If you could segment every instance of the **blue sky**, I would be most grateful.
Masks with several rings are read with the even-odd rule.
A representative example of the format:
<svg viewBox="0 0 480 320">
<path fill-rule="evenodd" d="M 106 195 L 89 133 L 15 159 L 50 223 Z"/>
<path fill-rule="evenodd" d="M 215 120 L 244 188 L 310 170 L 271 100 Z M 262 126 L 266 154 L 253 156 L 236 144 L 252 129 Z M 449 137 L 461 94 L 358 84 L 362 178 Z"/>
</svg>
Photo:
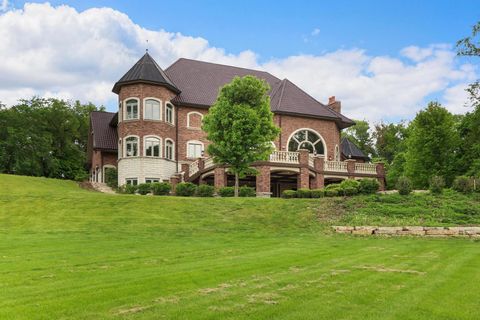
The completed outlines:
<svg viewBox="0 0 480 320">
<path fill-rule="evenodd" d="M 52 96 L 104 104 L 113 111 L 116 105 L 116 97 L 110 90 L 114 83 L 144 53 L 148 38 L 150 51 L 161 66 L 166 67 L 180 57 L 185 57 L 266 70 L 281 78 L 287 77 L 320 101 L 325 102 L 331 94 L 342 100 L 345 115 L 357 118 L 363 117 L 370 121 L 409 119 L 430 100 L 438 100 L 453 112 L 462 113 L 468 110 L 463 107 L 466 97 L 464 88 L 479 76 L 478 60 L 461 58 L 455 56 L 455 42 L 471 33 L 471 28 L 480 18 L 480 1 L 373 1 L 161 1 L 26 1 L 0 0 L 0 33 L 6 45 L 0 47 L 0 59 L 5 62 L 0 67 L 0 100 L 9 104 L 28 95 Z"/>
</svg>

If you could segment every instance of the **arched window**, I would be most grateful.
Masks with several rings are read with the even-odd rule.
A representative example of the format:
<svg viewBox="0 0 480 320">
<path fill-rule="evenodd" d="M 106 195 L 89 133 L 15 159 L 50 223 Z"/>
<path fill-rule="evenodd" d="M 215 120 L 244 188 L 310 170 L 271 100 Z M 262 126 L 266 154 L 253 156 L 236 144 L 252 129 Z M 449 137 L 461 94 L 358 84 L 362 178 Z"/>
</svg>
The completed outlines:
<svg viewBox="0 0 480 320">
<path fill-rule="evenodd" d="M 131 157 L 138 156 L 138 138 L 136 137 L 127 137 L 125 141 L 126 155 L 126 157 Z"/>
<path fill-rule="evenodd" d="M 188 141 L 187 144 L 187 158 L 198 158 L 202 157 L 204 149 L 204 145 L 202 142 L 194 140 L 195 141 Z"/>
<path fill-rule="evenodd" d="M 146 137 L 145 140 L 145 156 L 150 157 L 160 157 L 161 143 L 160 139 L 156 137 Z"/>
<path fill-rule="evenodd" d="M 165 121 L 171 124 L 174 124 L 174 110 L 173 105 L 169 102 L 167 102 L 165 106 Z"/>
<path fill-rule="evenodd" d="M 161 114 L 160 110 L 161 108 L 160 103 L 158 100 L 154 99 L 145 99 L 144 104 L 144 119 L 155 120 L 160 120 L 161 118 Z"/>
<path fill-rule="evenodd" d="M 126 120 L 133 119 L 138 119 L 138 100 L 134 99 L 130 99 L 126 101 L 125 110 L 125 114 L 126 112 L 125 118 Z"/>
<path fill-rule="evenodd" d="M 174 160 L 174 150 L 173 141 L 169 139 L 165 141 L 165 158 L 170 160 Z"/>
<path fill-rule="evenodd" d="M 288 145 L 288 151 L 297 151 L 300 149 L 307 149 L 310 153 L 319 154 L 324 154 L 324 147 L 323 142 L 319 134 L 312 130 L 308 129 L 301 129 L 294 133 L 290 138 Z"/>
</svg>

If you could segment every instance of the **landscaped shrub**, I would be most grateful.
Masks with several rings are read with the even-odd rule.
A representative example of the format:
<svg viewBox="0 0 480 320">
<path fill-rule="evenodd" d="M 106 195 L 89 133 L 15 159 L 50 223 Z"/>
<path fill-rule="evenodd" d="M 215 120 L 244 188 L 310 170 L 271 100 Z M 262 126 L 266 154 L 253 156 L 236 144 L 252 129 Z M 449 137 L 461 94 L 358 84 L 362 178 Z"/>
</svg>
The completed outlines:
<svg viewBox="0 0 480 320">
<path fill-rule="evenodd" d="M 343 180 L 340 184 L 340 188 L 339 192 L 343 195 L 347 196 L 351 196 L 356 194 L 359 192 L 360 182 L 357 181 L 352 179 L 346 179 L 348 180 Z"/>
<path fill-rule="evenodd" d="M 105 171 L 105 181 L 108 186 L 112 188 L 116 188 L 118 185 L 118 173 L 117 169 L 113 168 L 106 168 Z"/>
<path fill-rule="evenodd" d="M 325 190 L 323 189 L 315 189 L 311 190 L 311 198 L 320 198 L 324 197 L 325 193 Z"/>
<path fill-rule="evenodd" d="M 256 192 L 255 188 L 247 186 L 243 186 L 239 188 L 239 196 L 242 197 L 254 197 L 256 196 Z"/>
<path fill-rule="evenodd" d="M 377 192 L 379 188 L 380 184 L 379 183 L 376 179 L 371 179 L 365 178 L 367 179 L 363 179 L 359 180 L 360 185 L 359 186 L 359 192 L 363 194 L 373 194 Z"/>
<path fill-rule="evenodd" d="M 398 179 L 396 187 L 397 188 L 400 195 L 409 195 L 412 191 L 412 184 L 409 178 L 404 176 L 403 176 Z"/>
<path fill-rule="evenodd" d="M 203 185 L 199 185 L 196 192 L 196 195 L 200 197 L 213 197 L 215 190 L 214 186 L 213 186 L 206 184 L 201 184 Z"/>
<path fill-rule="evenodd" d="M 302 188 L 297 190 L 297 198 L 311 198 L 311 191 L 310 189 Z"/>
<path fill-rule="evenodd" d="M 136 190 L 137 190 L 137 186 L 133 185 L 128 184 L 124 185 L 123 185 L 118 188 L 118 192 L 124 194 L 135 194 Z"/>
<path fill-rule="evenodd" d="M 175 191 L 177 196 L 186 196 L 186 197 L 190 196 L 194 196 L 196 192 L 197 188 L 198 187 L 194 184 L 190 182 L 184 182 L 177 184 L 176 189 Z"/>
<path fill-rule="evenodd" d="M 222 187 L 218 189 L 218 194 L 222 197 L 233 197 L 234 195 L 234 187 Z"/>
<path fill-rule="evenodd" d="M 463 193 L 468 193 L 472 192 L 473 188 L 473 184 L 472 180 L 468 177 L 464 176 L 459 176 L 457 177 L 456 177 L 453 183 L 452 187 L 455 191 Z"/>
<path fill-rule="evenodd" d="M 293 190 L 284 190 L 282 193 L 282 198 L 296 198 L 297 196 L 297 191 Z"/>
<path fill-rule="evenodd" d="M 151 186 L 151 190 L 154 196 L 155 195 L 169 195 L 171 190 L 171 184 L 167 182 L 163 182 L 159 183 L 152 183 Z"/>
<path fill-rule="evenodd" d="M 346 187 L 342 187 L 341 190 L 343 194 L 343 195 L 348 196 L 352 196 L 358 194 L 358 189 L 353 187 L 347 186 Z"/>
<path fill-rule="evenodd" d="M 142 183 L 137 186 L 137 192 L 142 195 L 145 195 L 151 192 L 151 185 L 148 183 Z"/>
<path fill-rule="evenodd" d="M 325 192 L 325 196 L 328 197 L 333 197 L 338 196 L 340 192 L 338 191 L 340 190 L 339 187 L 334 187 L 336 188 L 331 188 L 327 189 L 326 187 Z"/>
<path fill-rule="evenodd" d="M 87 172 L 83 171 L 78 171 L 75 175 L 74 177 L 75 181 L 80 182 L 81 182 L 85 181 L 89 179 L 89 174 Z"/>
<path fill-rule="evenodd" d="M 445 188 L 445 182 L 442 176 L 432 176 L 429 182 L 429 190 L 434 194 L 441 194 L 443 191 L 444 186 Z"/>
</svg>

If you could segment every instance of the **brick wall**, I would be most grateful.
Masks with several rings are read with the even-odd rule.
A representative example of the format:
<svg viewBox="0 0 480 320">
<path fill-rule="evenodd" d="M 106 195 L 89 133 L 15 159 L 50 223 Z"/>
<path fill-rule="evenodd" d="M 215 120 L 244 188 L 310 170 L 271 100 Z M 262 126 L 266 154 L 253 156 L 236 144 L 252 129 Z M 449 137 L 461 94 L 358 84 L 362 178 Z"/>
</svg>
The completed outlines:
<svg viewBox="0 0 480 320">
<path fill-rule="evenodd" d="M 203 142 L 205 151 L 209 143 L 206 138 L 206 134 L 201 129 L 201 118 L 198 113 L 205 115 L 209 110 L 202 108 L 196 108 L 179 106 L 178 111 L 178 159 L 180 163 L 193 160 L 187 158 L 187 142 L 191 140 L 195 140 Z M 188 121 L 191 126 L 187 127 L 187 126 Z M 190 121 L 188 119 L 189 117 Z"/>
</svg>

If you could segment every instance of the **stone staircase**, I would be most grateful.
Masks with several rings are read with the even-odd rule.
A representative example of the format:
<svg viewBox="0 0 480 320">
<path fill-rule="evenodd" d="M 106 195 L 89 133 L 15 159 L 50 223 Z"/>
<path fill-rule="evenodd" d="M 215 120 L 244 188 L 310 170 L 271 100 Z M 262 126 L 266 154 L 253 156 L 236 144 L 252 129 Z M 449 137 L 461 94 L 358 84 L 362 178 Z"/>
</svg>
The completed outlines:
<svg viewBox="0 0 480 320">
<path fill-rule="evenodd" d="M 94 182 L 91 183 L 91 184 L 93 188 L 97 191 L 104 193 L 111 194 L 116 194 L 116 192 L 111 188 L 104 183 Z"/>
</svg>

